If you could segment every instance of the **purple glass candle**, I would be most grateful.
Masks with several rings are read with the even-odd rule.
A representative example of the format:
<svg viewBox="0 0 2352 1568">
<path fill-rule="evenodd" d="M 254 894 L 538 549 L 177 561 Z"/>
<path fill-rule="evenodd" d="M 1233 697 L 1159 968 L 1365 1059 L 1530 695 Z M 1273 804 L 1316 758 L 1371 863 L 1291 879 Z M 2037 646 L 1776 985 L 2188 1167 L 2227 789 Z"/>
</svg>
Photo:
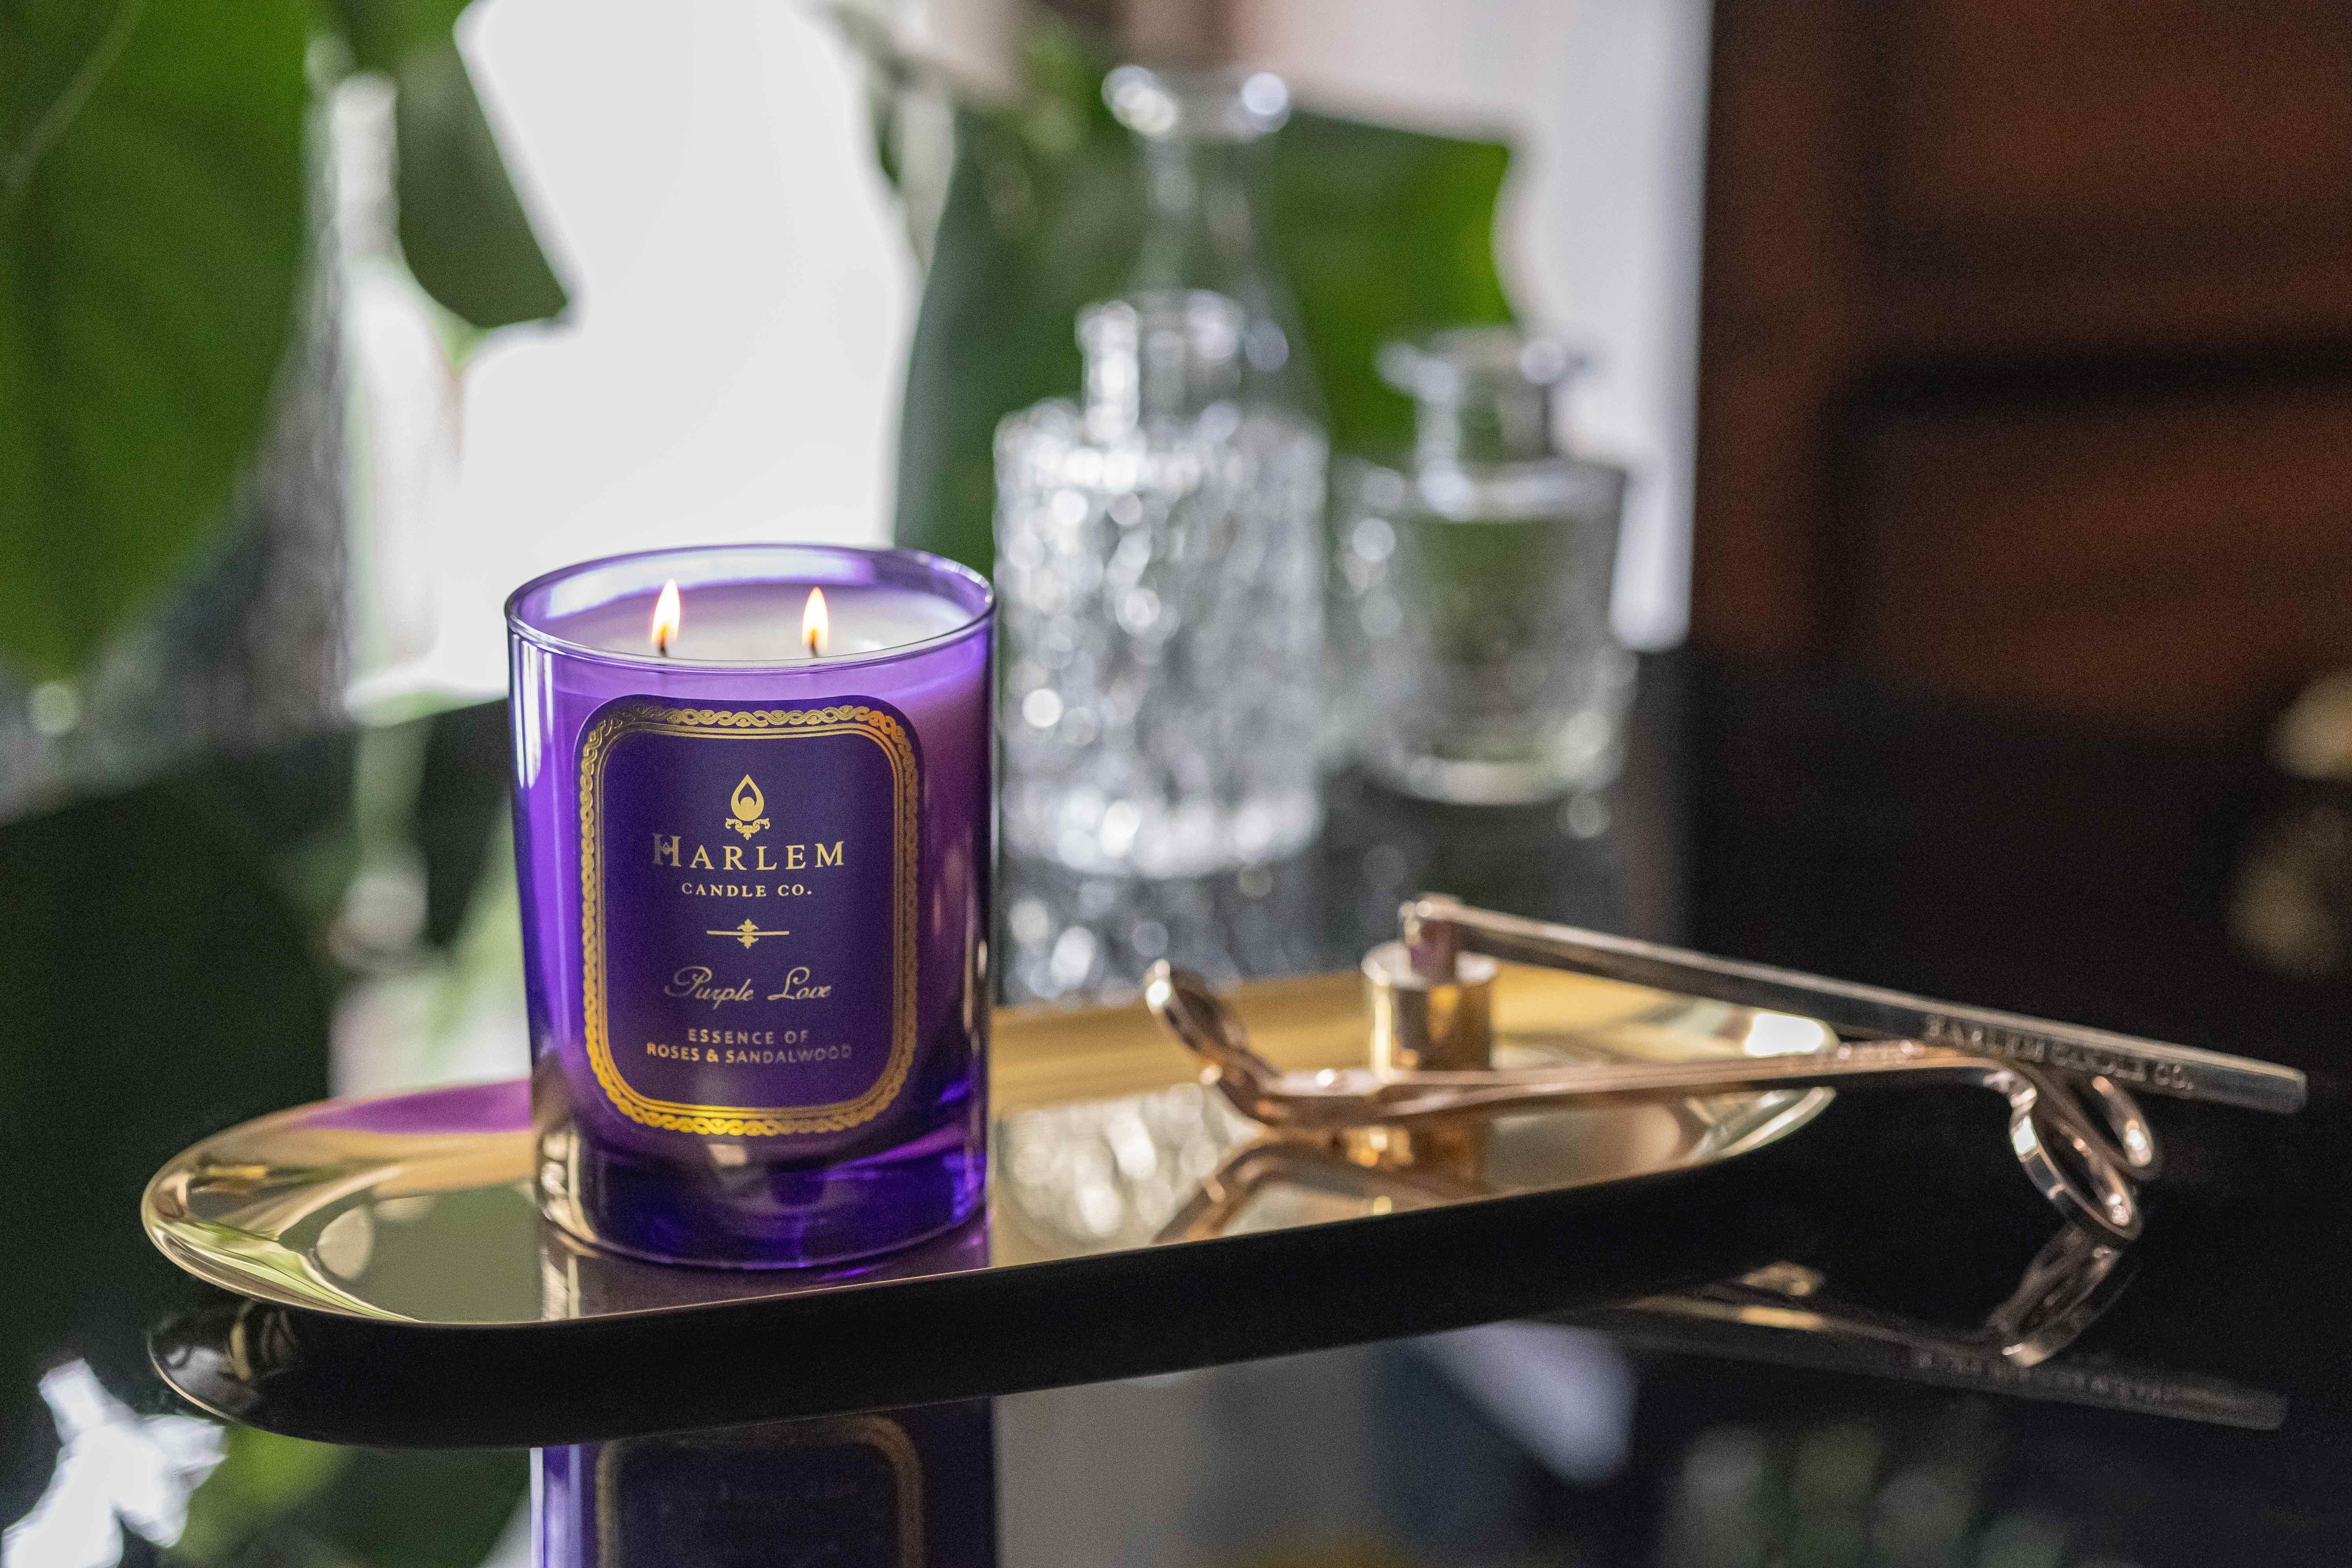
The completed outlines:
<svg viewBox="0 0 2352 1568">
<path fill-rule="evenodd" d="M 992 596 L 984 580 L 959 565 L 911 551 L 749 544 L 661 551 L 587 563 L 530 582 L 508 601 L 515 748 L 515 828 L 533 1056 L 532 1102 L 542 1213 L 582 1240 L 654 1259 L 753 1268 L 838 1261 L 890 1250 L 959 1223 L 979 1205 L 984 1173 L 985 949 L 990 878 Z"/>
</svg>

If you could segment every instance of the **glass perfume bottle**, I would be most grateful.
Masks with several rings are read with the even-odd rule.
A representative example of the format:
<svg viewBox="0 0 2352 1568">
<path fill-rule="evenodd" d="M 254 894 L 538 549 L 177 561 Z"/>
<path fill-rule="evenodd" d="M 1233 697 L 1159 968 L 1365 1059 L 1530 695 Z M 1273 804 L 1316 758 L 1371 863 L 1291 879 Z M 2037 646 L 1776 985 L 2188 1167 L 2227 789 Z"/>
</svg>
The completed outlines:
<svg viewBox="0 0 2352 1568">
<path fill-rule="evenodd" d="M 1333 593 L 1335 664 L 1349 682 L 1344 698 L 1359 760 L 1382 783 L 1415 797 L 1465 804 L 1527 803 L 1603 787 L 1618 772 L 1634 664 L 1612 634 L 1608 615 L 1626 474 L 1562 452 L 1556 435 L 1555 395 L 1581 363 L 1556 342 L 1506 327 L 1444 331 L 1416 343 L 1389 343 L 1381 353 L 1383 376 L 1417 400 L 1416 440 L 1409 472 L 1355 463 L 1339 477 Z"/>
<path fill-rule="evenodd" d="M 997 432 L 997 573 L 1003 635 L 1003 830 L 1008 849 L 1088 872 L 1195 877 L 1276 861 L 1302 849 L 1319 827 L 1318 767 L 1311 741 L 1322 706 L 1322 528 L 1326 443 L 1318 426 L 1264 387 L 1245 384 L 1247 311 L 1227 295 L 1195 290 L 1145 292 L 1087 310 L 1078 330 L 1086 362 L 1084 404 L 1052 399 L 1007 418 Z"/>
<path fill-rule="evenodd" d="M 1234 302 L 1241 310 L 1239 384 L 1246 399 L 1286 406 L 1319 425 L 1322 405 L 1301 353 L 1303 341 L 1286 287 L 1258 245 L 1248 174 L 1261 142 L 1286 124 L 1290 109 L 1286 84 L 1274 73 L 1165 69 L 1129 64 L 1109 72 L 1102 87 L 1106 103 L 1133 134 L 1142 175 L 1143 232 L 1126 289 L 1131 293 L 1209 289 Z"/>
</svg>

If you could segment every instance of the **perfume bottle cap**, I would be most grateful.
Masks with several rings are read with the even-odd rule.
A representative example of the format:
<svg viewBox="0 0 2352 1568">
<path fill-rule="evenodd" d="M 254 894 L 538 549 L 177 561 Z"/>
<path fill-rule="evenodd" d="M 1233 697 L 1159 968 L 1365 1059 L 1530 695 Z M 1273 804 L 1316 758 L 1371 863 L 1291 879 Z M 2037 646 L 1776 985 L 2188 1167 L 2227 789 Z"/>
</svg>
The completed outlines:
<svg viewBox="0 0 2352 1568">
<path fill-rule="evenodd" d="M 1222 141 L 1253 141 L 1280 128 L 1287 121 L 1291 100 L 1283 78 L 1267 71 L 1161 69 L 1133 64 L 1117 68 L 1105 78 L 1102 95 L 1116 118 L 1137 135 L 1153 141 L 1172 138 Z"/>
<path fill-rule="evenodd" d="M 1447 329 L 1415 341 L 1390 342 L 1381 349 L 1377 364 L 1385 382 L 1416 399 L 1416 453 L 1423 463 L 1523 462 L 1551 456 L 1560 448 L 1554 413 L 1558 389 L 1588 364 L 1589 357 L 1552 337 L 1528 333 L 1517 327 L 1499 325 Z"/>
</svg>

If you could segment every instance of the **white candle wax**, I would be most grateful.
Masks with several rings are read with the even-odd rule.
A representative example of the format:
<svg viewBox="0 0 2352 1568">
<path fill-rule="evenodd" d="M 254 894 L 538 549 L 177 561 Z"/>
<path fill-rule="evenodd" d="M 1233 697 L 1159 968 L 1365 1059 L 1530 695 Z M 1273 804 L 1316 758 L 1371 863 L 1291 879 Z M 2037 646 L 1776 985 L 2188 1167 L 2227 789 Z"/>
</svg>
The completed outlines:
<svg viewBox="0 0 2352 1568">
<path fill-rule="evenodd" d="M 747 582 L 682 585 L 680 627 L 667 652 L 672 659 L 727 663 L 813 662 L 802 635 L 811 587 L 822 587 L 830 622 L 824 658 L 863 656 L 940 637 L 970 622 L 970 614 L 945 599 L 918 591 L 876 584 Z M 638 657 L 653 656 L 652 621 L 657 592 L 625 595 L 548 620 L 547 630 L 565 641 L 599 650 Z"/>
</svg>

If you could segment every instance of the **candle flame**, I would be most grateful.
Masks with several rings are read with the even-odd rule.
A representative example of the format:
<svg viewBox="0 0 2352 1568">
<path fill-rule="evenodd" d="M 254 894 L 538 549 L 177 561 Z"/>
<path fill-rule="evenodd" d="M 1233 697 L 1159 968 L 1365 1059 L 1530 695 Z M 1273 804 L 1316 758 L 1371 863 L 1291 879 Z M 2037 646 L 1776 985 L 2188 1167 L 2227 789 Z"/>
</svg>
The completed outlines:
<svg viewBox="0 0 2352 1568">
<path fill-rule="evenodd" d="M 825 655 L 829 639 L 829 613 L 821 588 L 812 587 L 803 620 L 802 639 L 808 653 L 814 658 Z"/>
<path fill-rule="evenodd" d="M 677 582 L 673 579 L 667 582 L 660 594 L 653 613 L 650 636 L 653 647 L 657 654 L 667 657 L 682 626 L 682 603 Z"/>
</svg>

